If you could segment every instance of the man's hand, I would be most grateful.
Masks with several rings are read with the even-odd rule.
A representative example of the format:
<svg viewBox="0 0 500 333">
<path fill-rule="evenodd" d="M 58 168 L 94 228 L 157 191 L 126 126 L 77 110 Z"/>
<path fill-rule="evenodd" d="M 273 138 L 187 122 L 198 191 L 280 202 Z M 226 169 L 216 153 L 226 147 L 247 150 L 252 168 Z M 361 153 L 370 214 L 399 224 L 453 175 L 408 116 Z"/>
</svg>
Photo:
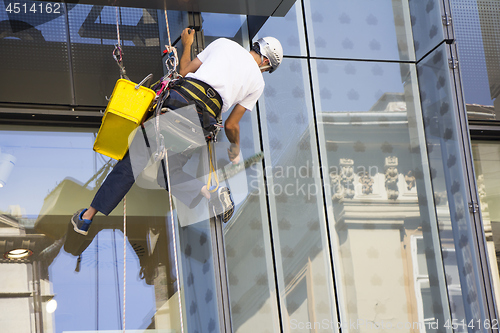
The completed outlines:
<svg viewBox="0 0 500 333">
<path fill-rule="evenodd" d="M 230 146 L 229 150 L 228 148 L 228 156 L 230 160 L 233 164 L 235 164 L 239 163 L 240 158 L 240 150 L 239 145 L 233 143 Z"/>
<path fill-rule="evenodd" d="M 194 41 L 194 37 L 195 33 L 194 29 L 188 28 L 187 28 L 183 30 L 181 34 L 181 41 L 184 48 L 185 49 L 187 49 L 191 47 Z"/>
<path fill-rule="evenodd" d="M 197 71 L 197 69 L 202 65 L 201 61 L 197 57 L 191 60 L 191 47 L 194 41 L 195 34 L 194 29 L 186 28 L 181 34 L 181 39 L 183 46 L 183 53 L 180 59 L 179 66 L 179 74 L 184 77 L 189 73 L 193 73 Z"/>
</svg>

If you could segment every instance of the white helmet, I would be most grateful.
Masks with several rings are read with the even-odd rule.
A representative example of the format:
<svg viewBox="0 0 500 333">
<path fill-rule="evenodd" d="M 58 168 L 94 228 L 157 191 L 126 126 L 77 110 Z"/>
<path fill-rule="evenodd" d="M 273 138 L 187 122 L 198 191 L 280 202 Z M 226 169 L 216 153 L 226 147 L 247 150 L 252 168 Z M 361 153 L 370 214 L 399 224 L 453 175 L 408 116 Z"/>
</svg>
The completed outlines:
<svg viewBox="0 0 500 333">
<path fill-rule="evenodd" d="M 261 55 L 269 59 L 271 68 L 270 73 L 274 72 L 278 67 L 282 61 L 283 57 L 283 50 L 280 42 L 276 38 L 272 37 L 265 37 L 257 40 L 254 45 L 258 44 L 260 51 Z"/>
</svg>

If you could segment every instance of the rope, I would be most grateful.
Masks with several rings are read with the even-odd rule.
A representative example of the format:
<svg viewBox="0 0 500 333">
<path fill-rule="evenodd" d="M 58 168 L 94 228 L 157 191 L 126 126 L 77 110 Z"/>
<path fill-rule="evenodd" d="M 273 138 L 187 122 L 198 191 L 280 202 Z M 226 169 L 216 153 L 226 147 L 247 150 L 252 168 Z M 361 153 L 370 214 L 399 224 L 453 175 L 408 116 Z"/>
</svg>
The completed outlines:
<svg viewBox="0 0 500 333">
<path fill-rule="evenodd" d="M 118 303 L 118 321 L 120 321 L 121 315 L 121 310 L 119 306 L 121 299 L 119 282 L 118 263 L 117 253 L 116 242 L 116 232 L 117 231 L 113 230 L 112 239 L 113 256 L 113 260 L 115 264 L 114 267 L 116 283 L 116 292 Z"/>
<path fill-rule="evenodd" d="M 174 80 L 177 79 L 178 75 L 176 72 L 176 70 L 178 63 L 178 58 L 177 51 L 175 47 L 172 47 L 171 38 L 168 19 L 167 10 L 165 9 L 164 11 L 167 31 L 168 41 L 168 46 L 166 46 L 166 47 L 168 54 L 167 59 L 165 62 L 168 73 L 168 74 L 164 77 L 169 79 L 168 81 Z M 166 81 L 168 80 L 163 80 Z"/>
<path fill-rule="evenodd" d="M 209 153 L 209 174 L 207 184 L 206 186 L 210 193 L 216 192 L 219 187 L 219 182 L 217 174 L 215 171 L 215 169 L 212 160 L 212 152 L 211 145 L 212 144 L 208 143 Z M 216 183 L 216 185 L 214 189 L 212 190 L 210 190 L 210 186 L 212 177 L 212 174 L 214 174 L 214 179 Z"/>
<path fill-rule="evenodd" d="M 115 7 L 116 17 L 117 39 L 118 43 L 116 44 L 112 54 L 119 67 L 120 71 L 120 78 L 124 78 L 128 80 L 129 80 L 126 74 L 125 68 L 122 63 L 123 59 L 123 53 L 121 47 L 121 43 L 119 27 L 119 16 L 118 7 Z"/>
<path fill-rule="evenodd" d="M 126 319 L 125 321 L 126 301 L 126 246 L 127 238 L 126 240 L 127 235 L 126 226 L 126 195 L 123 200 L 124 206 L 124 220 L 123 233 L 124 237 L 123 246 L 123 280 L 124 278 L 123 285 L 123 316 L 122 321 L 123 333 L 125 333 L 126 329 L 125 325 Z"/>
<path fill-rule="evenodd" d="M 170 34 L 169 25 L 167 13 L 167 10 L 166 9 L 165 10 L 164 9 L 166 22 L 167 32 L 169 44 L 169 47 L 171 47 L 171 41 Z"/>
<path fill-rule="evenodd" d="M 121 45 L 120 37 L 119 26 L 119 12 L 118 7 L 115 7 L 116 19 L 117 25 L 116 23 L 117 31 L 117 35 L 118 45 Z M 120 60 L 121 62 L 121 57 Z M 121 56 L 121 53 L 120 54 Z"/>
<path fill-rule="evenodd" d="M 174 254 L 174 258 L 176 274 L 177 282 L 177 291 L 178 297 L 179 311 L 181 327 L 181 332 L 184 333 L 183 317 L 181 297 L 180 286 L 180 282 L 179 269 L 177 257 L 177 249 L 176 240 L 175 225 L 173 215 L 173 210 L 172 197 L 170 183 L 169 170 L 168 157 L 166 153 L 164 155 L 164 159 L 166 163 L 167 179 L 167 184 L 169 191 L 168 191 L 170 210 L 171 222 L 172 234 Z"/>
</svg>

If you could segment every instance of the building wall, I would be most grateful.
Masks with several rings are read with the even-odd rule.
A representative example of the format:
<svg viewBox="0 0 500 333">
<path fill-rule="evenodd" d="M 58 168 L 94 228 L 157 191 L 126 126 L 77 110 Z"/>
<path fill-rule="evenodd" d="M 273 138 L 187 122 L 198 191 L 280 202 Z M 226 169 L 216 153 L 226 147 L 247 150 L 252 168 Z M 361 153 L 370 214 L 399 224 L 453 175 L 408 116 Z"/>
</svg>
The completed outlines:
<svg viewBox="0 0 500 333">
<path fill-rule="evenodd" d="M 449 3 L 440 1 L 298 0 L 284 18 L 269 18 L 256 37 L 275 36 L 283 43 L 284 59 L 278 71 L 264 75 L 267 86 L 255 109 L 241 119 L 241 145 L 243 157 L 258 161 L 227 182 L 237 199 L 234 217 L 222 227 L 233 332 L 372 332 L 395 329 L 407 332 L 451 332 L 451 323 L 484 323 L 495 316 L 490 311 L 478 233 L 474 230 L 479 215 L 467 212 L 476 188 L 473 180 L 468 178 L 470 154 L 463 122 L 465 111 L 460 95 L 459 69 L 450 69 L 448 60 L 456 54 L 456 46 L 441 18 Z M 15 157 L 15 163 L 0 189 L 0 214 L 17 230 L 26 230 L 36 251 L 32 259 L 40 268 L 40 275 L 19 280 L 43 284 L 43 295 L 54 294 L 59 306 L 52 315 L 42 307 L 45 331 L 96 330 L 146 329 L 162 329 L 192 332 L 223 331 L 216 257 L 212 249 L 221 241 L 214 234 L 214 225 L 208 219 L 190 224 L 173 222 L 166 192 L 137 184 L 110 217 L 97 216 L 88 237 L 77 237 L 68 221 L 72 213 L 88 203 L 113 163 L 92 151 L 96 128 L 49 127 L 35 121 L 35 126 L 2 125 L 0 129 L 1 154 Z M 21 35 L 9 30 L 0 42 L 7 75 L 2 77 L 2 86 L 13 91 L 0 90 L 0 102 L 50 104 L 52 108 L 72 106 L 87 107 L 91 113 L 104 106 L 119 72 L 111 57 L 115 35 L 115 8 L 77 4 L 68 6 L 68 13 L 52 20 L 23 16 L 17 17 L 35 26 Z M 138 81 L 150 71 L 162 75 L 157 60 L 165 40 L 162 12 L 122 7 L 118 12 L 123 24 L 125 63 L 132 79 Z M 249 49 L 248 26 L 250 19 L 240 15 L 202 13 L 206 43 L 218 37 L 230 37 Z M 41 90 L 24 100 L 20 88 L 28 75 L 24 50 L 40 45 L 43 55 L 29 63 L 43 69 L 30 77 L 37 84 L 48 75 L 46 90 L 56 83 L 61 97 Z M 172 35 L 186 25 L 185 13 L 170 12 Z M 218 162 L 226 159 L 227 141 L 222 134 L 215 147 Z M 12 240 L 8 233 L 1 233 L 0 244 L 5 251 Z M 485 327 L 456 326 L 455 331 L 488 331 Z M 174 217 L 184 218 L 181 205 L 176 203 Z M 200 170 L 195 162 L 186 167 L 194 174 Z M 64 66 L 58 70 L 51 67 L 55 59 Z M 89 310 L 83 319 L 75 309 Z M 12 15 L 2 14 L 1 21 L 12 20 Z M 35 310 L 29 310 L 22 317 L 34 316 Z M 0 265 L 18 265 L 4 259 Z"/>
</svg>

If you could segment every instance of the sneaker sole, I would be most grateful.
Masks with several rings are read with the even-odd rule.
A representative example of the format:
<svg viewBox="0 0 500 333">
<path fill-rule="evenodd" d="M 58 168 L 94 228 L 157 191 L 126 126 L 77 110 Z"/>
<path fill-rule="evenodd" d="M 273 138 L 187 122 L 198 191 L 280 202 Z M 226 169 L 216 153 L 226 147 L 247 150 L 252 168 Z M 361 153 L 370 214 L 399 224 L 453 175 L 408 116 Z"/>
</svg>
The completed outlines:
<svg viewBox="0 0 500 333">
<path fill-rule="evenodd" d="M 71 222 L 74 228 L 74 231 L 82 235 L 86 236 L 88 233 L 88 231 L 83 231 L 79 229 L 78 228 L 75 222 L 74 222 L 73 218 L 71 218 Z"/>
<path fill-rule="evenodd" d="M 224 191 L 224 194 L 220 193 L 219 198 L 223 206 L 223 211 L 225 211 L 233 207 L 233 203 L 231 199 L 230 191 L 228 189 Z M 222 199 L 221 197 L 222 195 Z"/>
<path fill-rule="evenodd" d="M 231 218 L 234 212 L 234 203 L 231 197 L 231 193 L 229 189 L 225 187 L 224 191 L 219 192 L 219 200 L 220 200 L 223 207 L 223 213 L 219 216 L 222 222 L 227 223 Z M 225 219 L 225 214 L 229 214 L 230 216 L 226 221 Z"/>
</svg>

